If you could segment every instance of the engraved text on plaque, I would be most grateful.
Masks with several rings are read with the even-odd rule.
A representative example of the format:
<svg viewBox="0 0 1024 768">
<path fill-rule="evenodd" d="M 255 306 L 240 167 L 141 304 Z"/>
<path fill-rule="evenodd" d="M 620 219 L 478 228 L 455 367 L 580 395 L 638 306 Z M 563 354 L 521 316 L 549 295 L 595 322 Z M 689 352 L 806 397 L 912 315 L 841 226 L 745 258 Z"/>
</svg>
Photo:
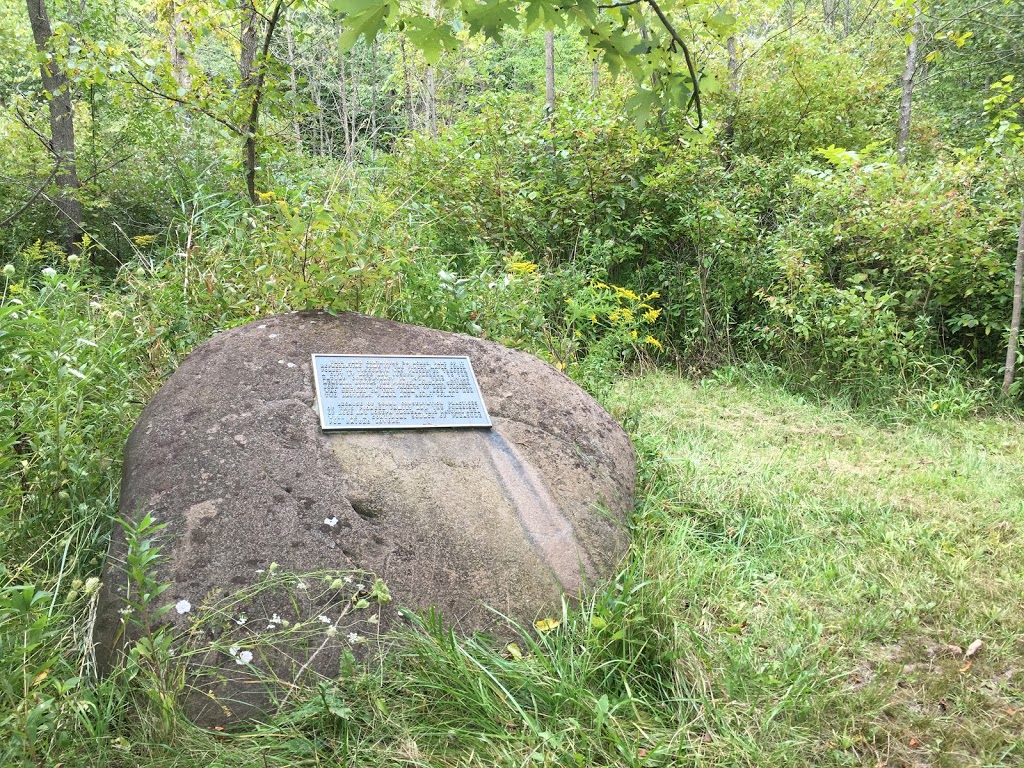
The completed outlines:
<svg viewBox="0 0 1024 768">
<path fill-rule="evenodd" d="M 490 427 L 491 423 L 468 357 L 360 355 L 327 355 L 314 354 L 312 358 L 318 406 L 322 429 L 373 429 L 447 427 Z"/>
</svg>

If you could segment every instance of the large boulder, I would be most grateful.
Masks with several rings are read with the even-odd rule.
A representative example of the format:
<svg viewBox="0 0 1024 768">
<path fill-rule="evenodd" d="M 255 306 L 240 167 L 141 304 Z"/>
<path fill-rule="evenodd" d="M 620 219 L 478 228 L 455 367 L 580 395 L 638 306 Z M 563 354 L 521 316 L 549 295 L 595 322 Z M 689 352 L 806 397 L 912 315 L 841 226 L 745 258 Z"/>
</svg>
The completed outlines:
<svg viewBox="0 0 1024 768">
<path fill-rule="evenodd" d="M 282 703 L 268 681 L 312 674 L 334 677 L 347 648 L 358 656 L 401 617 L 395 606 L 437 611 L 457 632 L 501 631 L 503 616 L 526 624 L 614 572 L 629 545 L 626 516 L 633 504 L 636 456 L 625 432 L 595 401 L 559 371 L 528 354 L 482 340 L 348 313 L 301 312 L 259 320 L 220 334 L 191 354 L 148 405 L 130 436 L 125 453 L 120 511 L 126 521 L 151 517 L 163 528 L 153 532 L 114 532 L 95 634 L 101 666 L 126 644 L 161 627 L 176 634 L 175 652 L 187 667 L 189 714 L 203 724 L 221 724 L 266 714 Z M 466 355 L 470 358 L 494 428 L 322 432 L 316 412 L 312 354 Z M 150 586 L 125 574 L 146 550 L 142 539 L 152 539 L 162 556 L 149 570 Z M 147 606 L 140 599 L 156 582 L 170 586 Z M 169 603 L 176 607 L 156 617 L 156 609 Z"/>
</svg>

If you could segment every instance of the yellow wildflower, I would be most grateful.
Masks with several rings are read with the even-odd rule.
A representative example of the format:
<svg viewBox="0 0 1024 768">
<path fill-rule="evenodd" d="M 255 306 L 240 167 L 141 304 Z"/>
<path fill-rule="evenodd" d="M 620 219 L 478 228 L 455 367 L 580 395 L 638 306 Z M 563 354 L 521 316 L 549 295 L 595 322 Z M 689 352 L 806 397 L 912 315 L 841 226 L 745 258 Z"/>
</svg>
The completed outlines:
<svg viewBox="0 0 1024 768">
<path fill-rule="evenodd" d="M 643 342 L 658 349 L 659 350 L 663 350 L 663 345 L 656 339 L 652 335 L 647 335 Z"/>
<path fill-rule="evenodd" d="M 640 297 L 635 293 L 629 289 L 618 286 L 613 286 L 616 293 L 621 297 L 631 300 L 635 301 L 639 301 Z"/>
<path fill-rule="evenodd" d="M 514 261 L 508 264 L 509 269 L 513 274 L 522 275 L 529 275 L 535 273 L 538 268 L 538 264 L 528 261 Z"/>
<path fill-rule="evenodd" d="M 642 315 L 643 320 L 649 324 L 653 323 L 657 320 L 660 315 L 661 311 L 660 309 L 655 309 L 651 308 L 646 312 Z"/>
</svg>

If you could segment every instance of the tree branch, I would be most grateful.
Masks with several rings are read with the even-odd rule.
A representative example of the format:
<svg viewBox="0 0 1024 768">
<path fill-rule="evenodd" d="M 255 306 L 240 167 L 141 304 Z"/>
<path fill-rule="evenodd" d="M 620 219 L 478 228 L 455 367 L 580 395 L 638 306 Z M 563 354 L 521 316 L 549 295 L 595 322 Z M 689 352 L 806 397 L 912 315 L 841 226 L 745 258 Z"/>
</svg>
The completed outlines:
<svg viewBox="0 0 1024 768">
<path fill-rule="evenodd" d="M 243 130 L 228 120 L 203 107 L 197 105 L 183 98 L 168 94 L 153 88 L 138 79 L 134 74 L 130 74 L 130 78 L 134 84 L 143 90 L 158 98 L 175 103 L 179 104 L 204 115 L 227 128 L 237 135 L 243 135 Z"/>
<path fill-rule="evenodd" d="M 61 166 L 61 162 L 59 158 L 48 178 L 30 197 L 18 210 L 6 218 L 0 221 L 0 228 L 5 227 L 16 219 L 29 208 L 42 193 L 55 177 Z"/>
<path fill-rule="evenodd" d="M 690 99 L 687 105 L 687 109 L 692 105 L 697 111 L 697 123 L 695 130 L 700 131 L 703 126 L 703 118 L 698 79 L 695 66 L 689 49 L 655 0 L 646 0 L 648 4 L 657 15 L 663 26 L 672 38 L 672 44 L 669 49 L 674 51 L 677 46 L 682 49 L 683 54 L 692 83 L 692 90 Z"/>
</svg>

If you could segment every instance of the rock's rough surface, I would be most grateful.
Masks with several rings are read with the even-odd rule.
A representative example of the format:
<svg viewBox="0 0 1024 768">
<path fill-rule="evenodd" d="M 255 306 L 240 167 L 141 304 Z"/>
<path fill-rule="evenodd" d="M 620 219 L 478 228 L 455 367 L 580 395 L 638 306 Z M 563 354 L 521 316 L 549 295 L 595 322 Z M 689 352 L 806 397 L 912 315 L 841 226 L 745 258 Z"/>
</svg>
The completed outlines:
<svg viewBox="0 0 1024 768">
<path fill-rule="evenodd" d="M 260 320 L 216 336 L 189 356 L 144 411 L 127 444 L 120 510 L 126 520 L 149 514 L 166 526 L 158 535 L 164 558 L 153 576 L 171 585 L 158 602 L 179 604 L 162 619 L 184 630 L 195 655 L 187 656 L 193 691 L 188 700 L 189 713 L 201 723 L 218 724 L 268 713 L 271 698 L 255 678 L 309 673 L 335 676 L 342 647 L 360 648 L 396 620 L 395 605 L 438 610 L 459 632 L 494 630 L 498 612 L 527 623 L 558 604 L 560 595 L 609 576 L 629 546 L 625 517 L 633 502 L 636 456 L 622 428 L 566 376 L 532 356 L 485 341 L 357 315 L 302 312 Z M 322 433 L 315 409 L 311 353 L 469 355 L 494 427 L 490 429 Z M 101 664 L 128 637 L 139 634 L 138 621 L 124 622 L 126 536 L 118 530 L 111 547 L 96 634 Z M 395 602 L 381 606 L 369 592 L 376 576 L 387 585 Z M 278 573 L 352 572 L 351 582 L 337 573 L 289 580 Z"/>
</svg>

